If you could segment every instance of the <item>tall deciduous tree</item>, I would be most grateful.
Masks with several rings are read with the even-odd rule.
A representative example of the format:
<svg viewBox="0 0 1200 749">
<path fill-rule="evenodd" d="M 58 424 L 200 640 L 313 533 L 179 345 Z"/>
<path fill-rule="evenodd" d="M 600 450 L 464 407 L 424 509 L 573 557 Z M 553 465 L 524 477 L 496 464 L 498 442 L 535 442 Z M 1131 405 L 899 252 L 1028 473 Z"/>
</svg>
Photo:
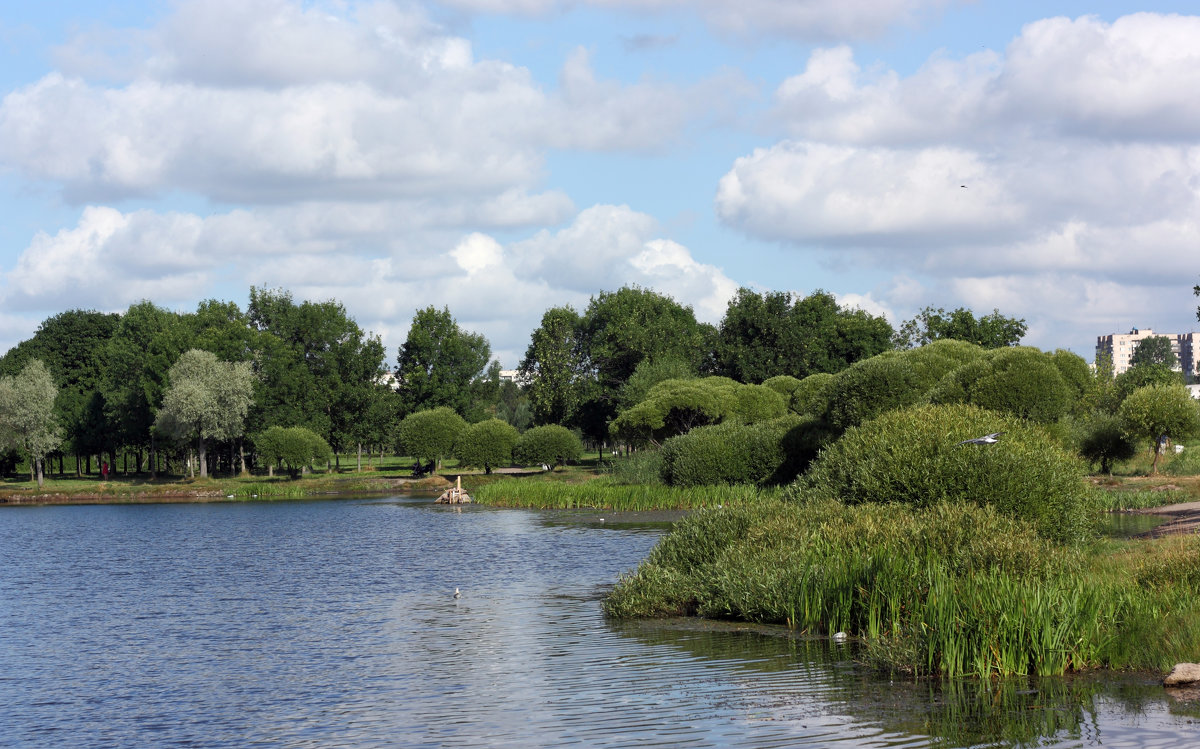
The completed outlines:
<svg viewBox="0 0 1200 749">
<path fill-rule="evenodd" d="M 1170 339 L 1165 336 L 1152 336 L 1139 341 L 1130 359 L 1130 366 L 1133 367 L 1151 364 L 1162 365 L 1172 368 L 1178 365 L 1178 357 L 1173 351 Z"/>
<path fill-rule="evenodd" d="M 576 413 L 586 388 L 584 358 L 580 343 L 580 317 L 571 306 L 551 308 L 544 313 L 539 327 L 533 331 L 530 344 L 520 365 L 521 376 L 528 384 L 527 393 L 535 422 L 541 424 L 553 423 L 558 424 L 570 423 Z"/>
<path fill-rule="evenodd" d="M 103 372 L 106 346 L 116 330 L 119 319 L 119 315 L 85 310 L 70 310 L 46 319 L 31 338 L 10 349 L 0 360 L 0 374 L 16 375 L 32 358 L 40 359 L 50 372 L 59 390 L 54 411 L 63 430 L 64 442 L 63 449 L 79 455 L 89 455 L 104 450 L 103 436 L 107 431 L 103 418 Z"/>
<path fill-rule="evenodd" d="M 1016 345 L 1028 330 L 1024 319 L 1010 318 L 1001 315 L 996 308 L 992 313 L 976 319 L 972 311 L 961 307 L 949 312 L 942 308 L 929 306 L 921 310 L 914 318 L 904 322 L 897 331 L 895 341 L 897 348 L 911 348 L 921 346 L 936 340 L 953 339 L 971 342 L 985 348 L 997 348 Z"/>
<path fill-rule="evenodd" d="M 193 349 L 184 353 L 169 371 L 169 386 L 156 419 L 156 428 L 176 438 L 194 438 L 197 442 L 201 478 L 207 477 L 206 444 L 207 439 L 231 440 L 243 434 L 246 415 L 252 402 L 254 374 L 248 362 L 235 363 L 223 362 L 210 352 Z"/>
<path fill-rule="evenodd" d="M 713 355 L 715 372 L 746 383 L 759 383 L 776 376 L 786 375 L 801 378 L 817 373 L 835 373 L 862 359 L 868 358 L 891 348 L 893 331 L 886 319 L 871 315 L 861 310 L 841 307 L 831 294 L 820 290 L 801 298 L 786 292 L 758 293 L 743 287 L 731 301 L 717 331 Z"/>
<path fill-rule="evenodd" d="M 400 381 L 400 394 L 404 408 L 409 413 L 443 406 L 451 408 L 460 414 L 466 413 L 471 405 L 471 384 L 483 371 L 490 359 L 490 345 L 482 335 L 461 330 L 447 307 L 440 311 L 431 306 L 416 312 L 405 342 L 399 349 L 397 374 Z"/>
<path fill-rule="evenodd" d="M 35 479 L 40 489 L 44 483 L 44 462 L 46 455 L 56 449 L 61 442 L 61 438 L 54 408 L 57 389 L 48 369 L 39 359 L 33 359 L 15 376 L 0 377 L 0 450 L 16 447 L 25 451 L 30 460 L 31 479 Z"/>
</svg>

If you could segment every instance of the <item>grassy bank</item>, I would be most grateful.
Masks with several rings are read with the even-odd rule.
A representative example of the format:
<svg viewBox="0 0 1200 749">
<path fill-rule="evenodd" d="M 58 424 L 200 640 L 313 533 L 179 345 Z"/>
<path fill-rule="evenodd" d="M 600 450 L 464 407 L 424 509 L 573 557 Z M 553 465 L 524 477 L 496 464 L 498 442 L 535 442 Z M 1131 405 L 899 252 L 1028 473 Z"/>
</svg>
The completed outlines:
<svg viewBox="0 0 1200 749">
<path fill-rule="evenodd" d="M 884 667 L 917 674 L 976 675 L 1054 674 L 1097 667 L 1165 669 L 1179 660 L 1193 660 L 1200 647 L 1200 539 L 1187 537 L 1151 542 L 1101 542 L 1081 547 L 1063 546 L 1039 537 L 1028 523 L 1002 516 L 988 507 L 939 505 L 918 510 L 892 505 L 847 506 L 834 502 L 803 504 L 767 502 L 698 513 L 680 522 L 633 575 L 623 578 L 603 604 L 613 617 L 696 615 L 781 624 L 816 634 L 842 631 L 865 639 L 867 656 Z"/>
<path fill-rule="evenodd" d="M 538 509 L 564 509 L 587 508 L 631 511 L 654 510 L 685 510 L 754 504 L 774 498 L 779 493 L 772 490 L 760 490 L 754 487 L 724 485 L 680 488 L 654 484 L 620 484 L 607 477 L 596 478 L 579 483 L 543 479 L 539 476 L 517 478 L 505 478 L 481 485 L 471 493 L 477 503 L 506 507 L 526 507 Z"/>
</svg>

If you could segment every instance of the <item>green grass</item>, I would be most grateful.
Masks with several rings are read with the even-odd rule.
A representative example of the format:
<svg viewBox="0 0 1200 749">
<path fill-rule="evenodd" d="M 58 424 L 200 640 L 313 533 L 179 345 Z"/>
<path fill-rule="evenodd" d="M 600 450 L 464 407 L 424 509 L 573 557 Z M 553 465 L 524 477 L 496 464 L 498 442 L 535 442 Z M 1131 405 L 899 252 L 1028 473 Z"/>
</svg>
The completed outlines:
<svg viewBox="0 0 1200 749">
<path fill-rule="evenodd" d="M 748 504 L 778 495 L 773 491 L 764 492 L 749 486 L 718 486 L 675 488 L 662 485 L 636 485 L 618 484 L 609 478 L 600 478 L 577 484 L 555 481 L 535 480 L 531 478 L 501 479 L 473 488 L 472 497 L 477 503 L 505 507 L 524 507 L 540 509 L 564 509 L 587 508 L 635 511 L 652 510 L 684 510 Z"/>
<path fill-rule="evenodd" d="M 614 618 L 693 615 L 787 625 L 816 635 L 844 631 L 864 639 L 867 657 L 884 668 L 920 675 L 972 676 L 1047 675 L 1102 666 L 1163 669 L 1200 651 L 1200 537 L 1162 542 L 1099 542 L 1078 548 L 1039 538 L 1029 523 L 1006 517 L 987 507 L 940 505 L 920 510 L 894 505 L 845 506 L 833 501 L 804 505 L 764 502 L 689 515 L 665 537 L 635 573 L 622 579 L 603 605 Z"/>
<path fill-rule="evenodd" d="M 1097 492 L 1097 502 L 1101 510 L 1112 512 L 1119 511 L 1141 509 L 1183 502 L 1191 501 L 1191 497 L 1186 492 L 1179 490 L 1165 490 L 1116 489 Z"/>
</svg>

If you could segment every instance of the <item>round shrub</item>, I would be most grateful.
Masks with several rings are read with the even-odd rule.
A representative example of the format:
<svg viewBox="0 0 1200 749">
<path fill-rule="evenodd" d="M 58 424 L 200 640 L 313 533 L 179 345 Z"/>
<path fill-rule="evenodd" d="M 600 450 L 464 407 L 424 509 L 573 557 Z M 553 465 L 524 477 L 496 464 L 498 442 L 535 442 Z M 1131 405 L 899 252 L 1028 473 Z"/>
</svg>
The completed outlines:
<svg viewBox="0 0 1200 749">
<path fill-rule="evenodd" d="M 891 410 L 916 404 L 948 373 L 982 355 L 984 349 L 967 342 L 945 338 L 912 350 L 887 352 L 859 362 L 836 374 L 828 390 L 827 422 L 836 430 L 843 430 L 862 423 Z"/>
<path fill-rule="evenodd" d="M 1073 437 L 1079 454 L 1092 465 L 1098 465 L 1102 472 L 1111 474 L 1113 462 L 1131 459 L 1136 453 L 1135 446 L 1125 433 L 1123 423 L 1118 415 L 1101 412 L 1097 412 L 1085 417 L 1075 419 L 1072 424 Z"/>
<path fill-rule="evenodd" d="M 967 404 L 927 405 L 894 411 L 846 432 L 816 459 L 809 470 L 788 493 L 791 498 L 829 497 L 851 504 L 874 502 L 926 506 L 940 502 L 988 504 L 1003 514 L 1032 522 L 1043 536 L 1060 541 L 1078 541 L 1092 534 L 1095 517 L 1093 497 L 1084 480 L 1084 464 L 1040 428 L 1016 417 L 987 411 Z M 998 443 L 989 445 L 958 444 L 962 441 L 994 432 L 1004 432 Z"/>
<path fill-rule="evenodd" d="M 483 468 L 489 475 L 493 468 L 512 464 L 513 447 L 520 436 L 515 427 L 499 419 L 494 418 L 469 425 L 460 433 L 455 444 L 454 451 L 461 465 Z"/>
<path fill-rule="evenodd" d="M 564 465 L 569 461 L 577 460 L 582 454 L 582 444 L 578 436 L 566 428 L 559 425 L 546 425 L 530 429 L 520 436 L 513 448 L 513 461 L 522 465 L 543 464 L 553 466 Z"/>
<path fill-rule="evenodd" d="M 689 486 L 723 484 L 762 484 L 780 480 L 780 474 L 788 460 L 785 438 L 802 420 L 795 416 L 785 416 L 777 419 L 752 425 L 729 423 L 697 428 L 686 434 L 667 440 L 662 447 L 662 475 L 665 482 L 674 486 Z M 787 480 L 796 477 L 794 471 Z"/>
<path fill-rule="evenodd" d="M 331 449 L 324 439 L 307 428 L 299 427 L 286 428 L 277 426 L 272 426 L 252 438 L 258 458 L 267 465 L 272 476 L 276 465 L 282 464 L 287 466 L 289 471 L 293 475 L 307 468 L 317 461 L 327 461 L 332 455 Z"/>
<path fill-rule="evenodd" d="M 1091 367 L 1082 357 L 1068 350 L 1058 349 L 1049 355 L 1052 362 L 1058 370 L 1063 379 L 1071 390 L 1073 402 L 1078 403 L 1096 387 L 1096 379 L 1092 372 Z"/>
<path fill-rule="evenodd" d="M 967 403 L 989 410 L 1007 413 L 1046 424 L 1057 421 L 1066 414 L 1073 400 L 1073 392 L 1050 356 L 1034 348 L 1015 347 L 995 350 L 948 373 L 928 394 L 929 401 L 936 404 Z"/>
<path fill-rule="evenodd" d="M 419 459 L 440 462 L 443 457 L 450 454 L 459 435 L 466 427 L 466 421 L 448 406 L 413 413 L 403 419 L 398 428 L 398 433 L 401 451 Z"/>
</svg>

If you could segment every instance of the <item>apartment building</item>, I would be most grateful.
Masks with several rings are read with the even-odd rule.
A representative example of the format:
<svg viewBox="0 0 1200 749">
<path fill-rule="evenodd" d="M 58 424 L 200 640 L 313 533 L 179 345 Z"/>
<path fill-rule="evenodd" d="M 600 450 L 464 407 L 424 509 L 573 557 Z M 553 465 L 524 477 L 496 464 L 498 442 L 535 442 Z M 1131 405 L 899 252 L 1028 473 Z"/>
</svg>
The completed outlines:
<svg viewBox="0 0 1200 749">
<path fill-rule="evenodd" d="M 1123 373 L 1130 368 L 1130 360 L 1140 341 L 1146 338 L 1159 336 L 1168 338 L 1171 342 L 1172 349 L 1178 360 L 1177 368 L 1190 375 L 1195 374 L 1200 354 L 1200 333 L 1165 334 L 1156 332 L 1151 329 L 1135 329 L 1128 334 L 1111 334 L 1097 337 L 1096 352 L 1098 358 L 1103 352 L 1111 355 L 1115 374 Z"/>
</svg>

